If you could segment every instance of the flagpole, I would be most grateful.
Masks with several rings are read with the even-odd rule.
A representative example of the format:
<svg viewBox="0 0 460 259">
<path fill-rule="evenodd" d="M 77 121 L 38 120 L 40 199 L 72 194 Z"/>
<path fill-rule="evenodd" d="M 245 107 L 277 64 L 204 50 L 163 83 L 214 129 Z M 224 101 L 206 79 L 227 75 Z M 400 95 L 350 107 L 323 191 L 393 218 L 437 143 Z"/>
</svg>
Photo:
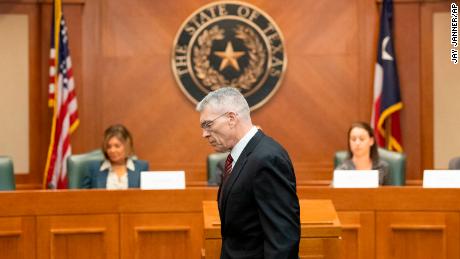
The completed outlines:
<svg viewBox="0 0 460 259">
<path fill-rule="evenodd" d="M 390 115 L 385 121 L 385 146 L 387 150 L 392 150 L 391 144 L 391 140 L 392 120 Z"/>
<path fill-rule="evenodd" d="M 53 0 L 53 11 L 54 17 L 52 17 L 53 21 L 54 29 L 54 36 L 53 34 L 54 41 L 55 67 L 56 71 L 54 77 L 54 98 L 52 103 L 53 113 L 50 140 L 45 167 L 45 170 L 43 182 L 43 188 L 48 190 L 49 187 L 56 188 L 56 186 L 49 186 L 48 179 L 51 161 L 53 159 L 53 151 L 55 148 L 56 121 L 58 108 L 59 108 L 57 103 L 58 99 L 58 94 L 59 67 L 60 63 L 59 56 L 60 30 L 61 22 L 60 24 L 61 16 L 61 0 Z"/>
</svg>

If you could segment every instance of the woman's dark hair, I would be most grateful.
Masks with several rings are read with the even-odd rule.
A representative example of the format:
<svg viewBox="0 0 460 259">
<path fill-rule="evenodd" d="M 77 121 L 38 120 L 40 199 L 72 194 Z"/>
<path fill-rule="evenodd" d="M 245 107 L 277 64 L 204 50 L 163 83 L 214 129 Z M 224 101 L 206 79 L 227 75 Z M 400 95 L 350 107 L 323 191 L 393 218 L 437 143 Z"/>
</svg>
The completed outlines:
<svg viewBox="0 0 460 259">
<path fill-rule="evenodd" d="M 347 134 L 348 138 L 347 140 L 348 146 L 348 157 L 351 159 L 353 156 L 350 145 L 350 137 L 351 131 L 355 128 L 361 128 L 367 131 L 369 137 L 374 139 L 374 144 L 370 147 L 370 151 L 369 154 L 373 164 L 378 164 L 379 160 L 378 148 L 377 147 L 377 142 L 374 136 L 374 132 L 370 125 L 368 123 L 364 122 L 354 122 L 350 127 Z"/>
<path fill-rule="evenodd" d="M 107 148 L 109 140 L 113 137 L 115 137 L 122 142 L 125 146 L 126 154 L 128 157 L 134 154 L 133 141 L 131 134 L 126 127 L 120 124 L 116 124 L 107 128 L 104 133 L 104 138 L 102 146 L 102 150 L 104 155 L 106 159 L 109 159 L 107 152 Z"/>
</svg>

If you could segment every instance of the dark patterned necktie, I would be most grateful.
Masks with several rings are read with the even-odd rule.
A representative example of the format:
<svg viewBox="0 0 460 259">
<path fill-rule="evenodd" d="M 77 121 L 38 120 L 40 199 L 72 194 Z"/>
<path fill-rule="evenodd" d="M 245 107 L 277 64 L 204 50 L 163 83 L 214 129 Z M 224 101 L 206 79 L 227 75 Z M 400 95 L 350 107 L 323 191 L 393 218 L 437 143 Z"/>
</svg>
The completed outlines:
<svg viewBox="0 0 460 259">
<path fill-rule="evenodd" d="M 223 185 L 230 174 L 232 169 L 232 165 L 233 159 L 231 155 L 232 154 L 229 154 L 225 162 L 224 173 L 222 179 L 222 183 Z"/>
</svg>

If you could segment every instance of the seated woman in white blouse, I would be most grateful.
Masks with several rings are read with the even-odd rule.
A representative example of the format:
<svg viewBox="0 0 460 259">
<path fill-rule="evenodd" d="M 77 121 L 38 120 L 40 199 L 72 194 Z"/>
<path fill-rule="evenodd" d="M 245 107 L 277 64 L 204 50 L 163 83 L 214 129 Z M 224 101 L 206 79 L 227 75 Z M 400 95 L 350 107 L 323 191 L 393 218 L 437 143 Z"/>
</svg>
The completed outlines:
<svg viewBox="0 0 460 259">
<path fill-rule="evenodd" d="M 133 159 L 133 140 L 129 131 L 122 125 L 118 124 L 111 126 L 105 130 L 102 148 L 105 158 L 103 161 L 95 161 L 90 164 L 88 172 L 83 178 L 82 184 L 84 188 L 122 189 L 135 188 L 140 188 L 140 171 L 148 171 L 148 163 L 145 161 Z"/>
</svg>

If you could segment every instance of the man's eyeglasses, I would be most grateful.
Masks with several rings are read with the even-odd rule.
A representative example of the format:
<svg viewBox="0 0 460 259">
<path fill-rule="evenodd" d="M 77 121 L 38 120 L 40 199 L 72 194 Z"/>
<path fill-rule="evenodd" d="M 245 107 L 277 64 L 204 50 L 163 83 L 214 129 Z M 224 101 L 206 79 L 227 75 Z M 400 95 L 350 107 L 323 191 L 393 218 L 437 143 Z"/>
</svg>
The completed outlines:
<svg viewBox="0 0 460 259">
<path fill-rule="evenodd" d="M 212 120 L 206 120 L 202 122 L 201 121 L 200 127 L 205 130 L 209 130 L 212 126 L 216 120 L 222 117 L 227 115 L 230 112 L 226 112 L 222 114 Z"/>
</svg>

